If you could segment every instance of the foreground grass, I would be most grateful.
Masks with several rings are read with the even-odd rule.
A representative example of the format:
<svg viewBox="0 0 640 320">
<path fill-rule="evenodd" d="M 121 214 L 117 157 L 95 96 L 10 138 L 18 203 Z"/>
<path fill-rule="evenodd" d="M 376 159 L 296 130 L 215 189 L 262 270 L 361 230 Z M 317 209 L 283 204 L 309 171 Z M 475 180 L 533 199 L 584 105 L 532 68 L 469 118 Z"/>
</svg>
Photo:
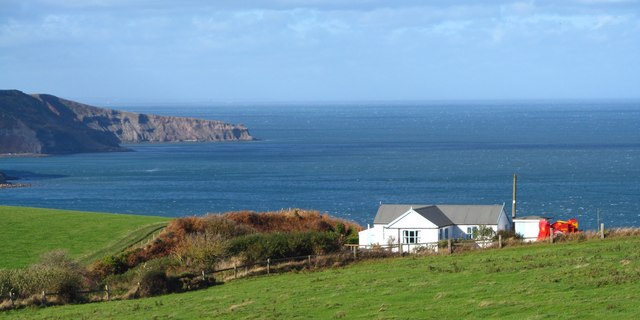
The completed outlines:
<svg viewBox="0 0 640 320">
<path fill-rule="evenodd" d="M 315 272 L 303 272 L 258 277 L 234 281 L 205 290 L 144 299 L 68 306 L 27 309 L 0 313 L 0 318 L 25 319 L 199 319 L 219 318 L 256 319 L 361 318 L 365 319 L 494 318 L 521 319 L 572 318 L 600 318 L 633 319 L 640 313 L 640 288 L 638 284 L 640 277 L 640 237 L 621 238 L 549 245 L 542 244 L 457 254 L 450 256 L 410 257 L 361 262 L 347 267 Z"/>
<path fill-rule="evenodd" d="M 66 249 L 73 256 L 87 263 L 104 255 L 121 251 L 130 245 L 145 239 L 150 234 L 167 224 L 169 219 L 157 217 L 98 213 L 19 207 L 0 206 L 0 268 L 18 268 L 26 266 L 36 261 L 41 254 L 56 249 Z"/>
</svg>

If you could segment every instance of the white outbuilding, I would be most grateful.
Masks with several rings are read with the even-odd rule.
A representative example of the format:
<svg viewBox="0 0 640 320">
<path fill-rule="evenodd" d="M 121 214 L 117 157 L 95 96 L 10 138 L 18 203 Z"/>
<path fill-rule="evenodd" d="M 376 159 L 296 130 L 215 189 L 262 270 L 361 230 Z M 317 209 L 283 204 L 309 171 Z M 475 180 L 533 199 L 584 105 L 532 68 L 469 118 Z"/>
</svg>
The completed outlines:
<svg viewBox="0 0 640 320">
<path fill-rule="evenodd" d="M 515 232 L 523 236 L 523 241 L 528 242 L 532 242 L 537 240 L 539 234 L 540 226 L 540 221 L 545 219 L 544 217 L 534 216 L 526 216 L 522 217 L 519 217 L 513 220 L 515 227 Z"/>
</svg>

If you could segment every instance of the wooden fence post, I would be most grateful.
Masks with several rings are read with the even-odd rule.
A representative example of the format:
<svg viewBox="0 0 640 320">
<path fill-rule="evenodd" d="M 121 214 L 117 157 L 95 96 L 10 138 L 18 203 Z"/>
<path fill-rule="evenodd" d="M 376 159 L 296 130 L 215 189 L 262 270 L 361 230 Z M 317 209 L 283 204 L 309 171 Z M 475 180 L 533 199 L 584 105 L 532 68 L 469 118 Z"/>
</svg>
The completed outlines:
<svg viewBox="0 0 640 320">
<path fill-rule="evenodd" d="M 13 290 L 12 288 L 9 292 L 9 296 L 12 308 L 13 307 L 14 307 L 15 292 L 14 294 Z"/>
<path fill-rule="evenodd" d="M 498 236 L 499 248 L 502 248 L 503 247 L 502 236 L 500 233 Z"/>
<path fill-rule="evenodd" d="M 46 306 L 47 301 L 46 300 L 46 294 L 45 290 L 42 290 L 42 298 L 41 305 Z"/>
<path fill-rule="evenodd" d="M 109 301 L 110 301 L 110 292 L 108 284 L 105 285 L 106 300 Z"/>
<path fill-rule="evenodd" d="M 554 233 L 553 228 L 550 228 L 549 243 L 551 244 L 553 243 L 553 239 Z"/>
<path fill-rule="evenodd" d="M 310 269 L 311 267 L 311 255 L 308 255 L 308 263 Z"/>
<path fill-rule="evenodd" d="M 604 223 L 601 223 L 600 226 L 600 238 L 603 239 L 605 238 L 604 231 Z"/>
<path fill-rule="evenodd" d="M 238 265 L 234 264 L 234 279 L 237 279 L 237 266 Z"/>
<path fill-rule="evenodd" d="M 205 281 L 206 280 L 205 276 L 205 272 L 203 269 L 201 275 L 202 273 L 202 280 Z"/>
<path fill-rule="evenodd" d="M 270 259 L 271 258 L 267 259 L 267 274 L 270 274 Z"/>
<path fill-rule="evenodd" d="M 453 250 L 452 241 L 451 239 L 448 239 L 448 250 L 449 254 L 452 254 Z"/>
</svg>

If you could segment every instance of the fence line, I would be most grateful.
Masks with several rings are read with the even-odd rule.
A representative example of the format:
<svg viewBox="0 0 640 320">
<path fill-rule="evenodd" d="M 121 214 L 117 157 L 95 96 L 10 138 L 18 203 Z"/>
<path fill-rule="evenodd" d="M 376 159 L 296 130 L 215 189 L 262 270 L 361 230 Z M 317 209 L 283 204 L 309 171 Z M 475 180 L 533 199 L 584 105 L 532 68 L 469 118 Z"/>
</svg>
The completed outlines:
<svg viewBox="0 0 640 320">
<path fill-rule="evenodd" d="M 356 247 L 360 250 L 375 250 L 377 249 L 386 250 L 403 253 L 409 253 L 416 252 L 416 250 L 430 250 L 434 252 L 439 252 L 446 249 L 450 253 L 452 253 L 455 247 L 463 247 L 488 248 L 496 245 L 500 248 L 504 245 L 500 234 L 498 238 L 495 242 L 493 239 L 477 240 L 468 240 L 452 239 L 442 240 L 435 242 L 405 243 L 390 243 L 386 245 L 381 245 L 377 244 L 371 245 L 347 245 L 354 248 Z"/>
<path fill-rule="evenodd" d="M 503 240 L 501 234 L 496 241 L 490 239 L 484 240 L 459 240 L 447 239 L 445 248 L 443 241 L 411 244 L 404 243 L 394 243 L 386 245 L 365 245 L 345 244 L 344 247 L 349 249 L 338 253 L 319 255 L 306 255 L 290 257 L 276 258 L 271 258 L 261 261 L 253 262 L 220 269 L 213 268 L 208 272 L 203 270 L 198 274 L 190 274 L 191 279 L 201 277 L 203 281 L 208 277 L 213 277 L 215 282 L 215 275 L 233 271 L 233 279 L 238 279 L 238 269 L 244 268 L 245 276 L 249 276 L 249 271 L 256 271 L 255 266 L 264 267 L 264 273 L 268 275 L 272 272 L 272 267 L 277 267 L 287 262 L 295 261 L 300 262 L 305 261 L 303 265 L 305 264 L 311 269 L 314 259 L 317 266 L 318 258 L 331 257 L 336 257 L 350 251 L 349 257 L 356 261 L 363 254 L 369 252 L 384 251 L 401 254 L 415 252 L 417 248 L 424 248 L 437 252 L 441 249 L 448 249 L 445 251 L 452 255 L 455 247 L 462 247 L 472 245 L 476 248 L 484 249 L 492 247 L 503 248 Z M 75 292 L 78 294 L 87 294 L 104 293 L 103 301 L 111 301 L 111 291 L 107 283 L 104 288 L 100 288 L 92 290 L 84 290 Z M 18 299 L 18 294 L 12 288 L 8 295 L 4 295 L 0 291 L 0 302 L 9 297 L 12 306 Z M 47 292 L 42 289 L 41 296 L 44 304 L 46 304 L 46 297 L 61 294 L 58 292 Z M 554 243 L 554 237 L 552 233 L 549 238 L 549 243 Z M 604 239 L 604 228 L 602 225 L 599 231 Z M 403 250 L 406 246 L 407 250 Z M 397 247 L 398 251 L 394 251 Z M 33 293 L 30 296 L 37 294 Z"/>
</svg>

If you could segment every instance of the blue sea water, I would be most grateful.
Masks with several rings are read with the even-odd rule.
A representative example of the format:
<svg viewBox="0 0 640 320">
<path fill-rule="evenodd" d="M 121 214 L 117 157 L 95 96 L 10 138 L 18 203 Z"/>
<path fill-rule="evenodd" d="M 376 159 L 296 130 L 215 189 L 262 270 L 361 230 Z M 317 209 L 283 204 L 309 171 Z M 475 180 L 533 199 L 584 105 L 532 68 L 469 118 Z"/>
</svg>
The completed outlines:
<svg viewBox="0 0 640 320">
<path fill-rule="evenodd" d="M 195 215 L 245 209 L 261 211 L 298 207 L 320 210 L 364 224 L 371 223 L 380 203 L 505 204 L 510 213 L 512 174 L 518 174 L 518 215 L 544 215 L 560 219 L 577 217 L 582 228 L 596 228 L 597 212 L 608 226 L 640 226 L 640 102 L 516 102 L 312 104 L 254 104 L 121 107 L 126 110 L 166 115 L 191 116 L 245 124 L 259 141 L 238 143 L 183 143 L 127 145 L 135 152 L 81 154 L 35 158 L 0 158 L 0 169 L 19 176 L 33 187 L 0 190 L 0 204 L 169 216 Z"/>
</svg>

